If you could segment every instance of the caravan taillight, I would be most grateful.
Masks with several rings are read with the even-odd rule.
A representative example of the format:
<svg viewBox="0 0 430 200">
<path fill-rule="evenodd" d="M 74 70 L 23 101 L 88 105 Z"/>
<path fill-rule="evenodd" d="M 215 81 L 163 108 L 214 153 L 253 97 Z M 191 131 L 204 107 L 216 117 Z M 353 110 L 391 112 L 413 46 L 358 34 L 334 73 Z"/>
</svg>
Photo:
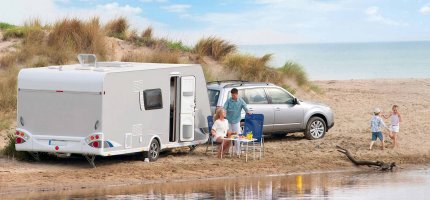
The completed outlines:
<svg viewBox="0 0 430 200">
<path fill-rule="evenodd" d="M 98 148 L 99 147 L 99 143 L 96 141 L 94 142 L 93 143 L 93 147 Z"/>
<path fill-rule="evenodd" d="M 29 135 L 23 132 L 17 130 L 15 133 L 16 137 L 15 142 L 17 143 L 15 144 L 20 144 L 25 143 L 28 139 L 29 141 Z"/>
<path fill-rule="evenodd" d="M 98 139 L 99 139 L 99 135 L 96 135 L 95 138 Z"/>
</svg>

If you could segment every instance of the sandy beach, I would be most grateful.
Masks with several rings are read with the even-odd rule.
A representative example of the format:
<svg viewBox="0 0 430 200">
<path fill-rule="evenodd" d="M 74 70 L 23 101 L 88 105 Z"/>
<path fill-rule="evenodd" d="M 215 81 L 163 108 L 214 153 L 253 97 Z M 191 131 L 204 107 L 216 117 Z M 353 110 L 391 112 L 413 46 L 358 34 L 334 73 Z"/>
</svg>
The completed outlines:
<svg viewBox="0 0 430 200">
<path fill-rule="evenodd" d="M 428 136 L 430 125 L 427 121 L 430 117 L 430 79 L 409 79 L 375 80 L 314 81 L 325 94 L 310 94 L 299 92 L 295 95 L 301 99 L 322 102 L 331 106 L 335 114 L 335 125 L 322 140 L 305 140 L 302 133 L 291 134 L 286 137 L 269 137 L 265 142 L 266 151 L 262 160 L 251 160 L 246 163 L 243 158 L 232 158 L 228 157 L 222 160 L 215 158 L 215 155 L 205 155 L 205 146 L 200 146 L 193 153 L 189 154 L 187 149 L 176 149 L 162 154 L 158 161 L 150 163 L 143 162 L 138 155 L 134 155 L 96 158 L 97 168 L 91 168 L 85 159 L 80 157 L 65 159 L 51 159 L 39 162 L 16 161 L 8 158 L 0 158 L 0 194 L 47 191 L 64 191 L 103 187 L 115 185 L 131 185 L 159 181 L 172 181 L 182 179 L 194 180 L 213 177 L 252 176 L 321 170 L 351 169 L 355 168 L 345 156 L 337 152 L 335 146 L 339 145 L 350 150 L 358 159 L 376 160 L 396 162 L 399 167 L 405 166 L 426 164 L 430 164 L 430 140 Z M 404 120 L 400 128 L 399 138 L 400 148 L 393 149 L 389 138 L 386 150 L 380 150 L 378 142 L 373 150 L 368 150 L 371 134 L 369 130 L 369 122 L 374 107 L 380 107 L 385 113 L 389 112 L 393 104 L 397 104 Z M 364 171 L 368 167 L 361 167 Z M 0 144 L 5 145 L 3 140 Z"/>
</svg>

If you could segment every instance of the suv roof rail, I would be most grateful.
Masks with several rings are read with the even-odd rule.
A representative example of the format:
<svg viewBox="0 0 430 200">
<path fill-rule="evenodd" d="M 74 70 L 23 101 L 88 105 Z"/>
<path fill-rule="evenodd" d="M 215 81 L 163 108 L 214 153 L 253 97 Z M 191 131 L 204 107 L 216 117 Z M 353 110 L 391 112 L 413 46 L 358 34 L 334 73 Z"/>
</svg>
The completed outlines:
<svg viewBox="0 0 430 200">
<path fill-rule="evenodd" d="M 222 83 L 234 82 L 238 82 L 242 83 L 249 82 L 245 80 L 219 80 L 215 81 L 207 82 L 207 84 L 213 84 L 215 83 L 219 85 Z"/>
<path fill-rule="evenodd" d="M 225 88 L 228 87 L 232 87 L 247 86 L 261 86 L 268 85 L 266 86 L 273 85 L 272 83 L 264 82 L 244 82 L 242 83 L 238 84 L 240 83 L 227 84 L 223 87 Z"/>
</svg>

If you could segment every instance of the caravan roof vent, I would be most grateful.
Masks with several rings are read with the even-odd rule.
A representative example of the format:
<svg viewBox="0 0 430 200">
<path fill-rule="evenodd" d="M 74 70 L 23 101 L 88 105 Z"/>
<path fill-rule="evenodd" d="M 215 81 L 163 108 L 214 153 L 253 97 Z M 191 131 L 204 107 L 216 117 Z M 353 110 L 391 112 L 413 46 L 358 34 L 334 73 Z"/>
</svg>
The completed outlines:
<svg viewBox="0 0 430 200">
<path fill-rule="evenodd" d="M 96 67 L 97 61 L 96 55 L 94 54 L 79 54 L 78 57 L 79 63 L 80 63 L 82 67 Z"/>
</svg>

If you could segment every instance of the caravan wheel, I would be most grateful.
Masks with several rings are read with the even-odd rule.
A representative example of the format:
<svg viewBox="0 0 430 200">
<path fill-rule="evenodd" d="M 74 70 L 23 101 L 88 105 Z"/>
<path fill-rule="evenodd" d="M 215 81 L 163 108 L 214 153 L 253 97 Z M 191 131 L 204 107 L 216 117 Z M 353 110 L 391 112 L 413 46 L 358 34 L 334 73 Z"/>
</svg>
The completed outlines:
<svg viewBox="0 0 430 200">
<path fill-rule="evenodd" d="M 149 149 L 149 151 L 145 152 L 145 157 L 147 157 L 148 158 L 150 162 L 156 161 L 158 159 L 160 151 L 160 147 L 159 142 L 155 139 L 154 138 L 151 142 Z"/>
</svg>

